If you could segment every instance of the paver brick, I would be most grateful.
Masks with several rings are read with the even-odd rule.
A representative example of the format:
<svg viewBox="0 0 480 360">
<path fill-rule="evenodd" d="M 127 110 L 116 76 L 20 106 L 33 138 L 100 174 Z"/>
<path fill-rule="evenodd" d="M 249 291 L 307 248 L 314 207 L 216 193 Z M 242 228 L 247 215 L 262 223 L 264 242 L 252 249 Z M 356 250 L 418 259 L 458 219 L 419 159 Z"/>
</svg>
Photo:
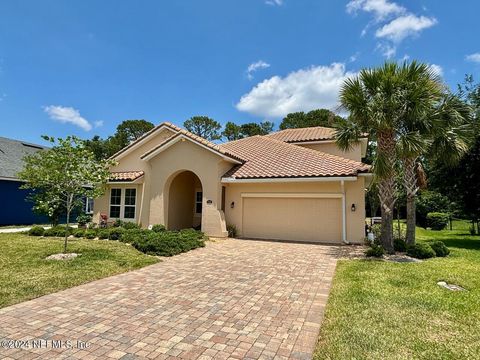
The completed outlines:
<svg viewBox="0 0 480 360">
<path fill-rule="evenodd" d="M 346 251 L 344 247 L 229 239 L 206 243 L 206 247 L 173 257 L 142 269 L 110 277 L 8 307 L 0 310 L 0 339 L 25 340 L 37 339 L 87 342 L 87 348 L 0 349 L 0 359 L 54 358 L 77 359 L 261 359 L 286 358 L 308 359 L 312 357 L 325 308 L 337 258 Z"/>
</svg>

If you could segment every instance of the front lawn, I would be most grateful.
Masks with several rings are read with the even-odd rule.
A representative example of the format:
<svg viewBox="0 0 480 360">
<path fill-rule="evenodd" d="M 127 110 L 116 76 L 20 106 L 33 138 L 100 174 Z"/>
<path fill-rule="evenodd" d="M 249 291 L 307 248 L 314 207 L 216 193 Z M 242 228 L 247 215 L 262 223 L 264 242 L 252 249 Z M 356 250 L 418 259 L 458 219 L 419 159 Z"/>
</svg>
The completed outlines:
<svg viewBox="0 0 480 360">
<path fill-rule="evenodd" d="M 131 246 L 117 241 L 91 240 L 69 240 L 68 251 L 82 254 L 77 258 L 66 261 L 44 260 L 47 256 L 61 252 L 63 248 L 63 238 L 47 238 L 33 237 L 21 234 L 0 234 L 0 308 L 50 293 L 116 274 L 143 267 L 158 262 L 157 258 L 143 254 Z"/>
<path fill-rule="evenodd" d="M 419 241 L 442 240 L 451 250 L 451 254 L 446 258 L 435 258 L 419 263 L 393 263 L 374 260 L 347 260 L 339 262 L 320 335 L 315 358 L 323 359 L 480 359 L 480 236 L 471 236 L 468 232 L 469 225 L 465 222 L 456 222 L 453 230 L 436 231 L 417 229 L 417 237 Z M 441 280 L 467 288 L 467 292 L 452 292 L 440 287 L 436 283 Z"/>
</svg>

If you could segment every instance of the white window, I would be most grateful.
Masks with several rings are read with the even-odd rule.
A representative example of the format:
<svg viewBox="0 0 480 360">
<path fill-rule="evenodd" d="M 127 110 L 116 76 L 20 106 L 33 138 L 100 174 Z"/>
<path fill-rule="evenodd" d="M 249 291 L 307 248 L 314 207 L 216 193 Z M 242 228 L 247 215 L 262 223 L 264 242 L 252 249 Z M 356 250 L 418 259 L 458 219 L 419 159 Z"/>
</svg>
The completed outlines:
<svg viewBox="0 0 480 360">
<path fill-rule="evenodd" d="M 110 194 L 110 218 L 120 218 L 121 212 L 121 189 L 119 188 L 112 188 Z"/>
<path fill-rule="evenodd" d="M 88 214 L 93 214 L 94 203 L 94 199 L 92 198 L 86 198 L 85 205 L 85 213 Z"/>
<path fill-rule="evenodd" d="M 200 214 L 202 213 L 202 209 L 203 195 L 202 191 L 197 191 L 195 194 L 195 212 L 196 214 Z"/>
<path fill-rule="evenodd" d="M 112 188 L 110 191 L 110 207 L 109 211 L 110 215 L 110 218 L 119 219 L 135 219 L 136 209 L 136 189 L 134 188 L 120 189 L 122 188 Z"/>
<path fill-rule="evenodd" d="M 134 219 L 135 217 L 136 201 L 136 189 L 132 188 L 134 189 L 125 189 L 124 208 L 124 218 L 127 219 Z"/>
</svg>

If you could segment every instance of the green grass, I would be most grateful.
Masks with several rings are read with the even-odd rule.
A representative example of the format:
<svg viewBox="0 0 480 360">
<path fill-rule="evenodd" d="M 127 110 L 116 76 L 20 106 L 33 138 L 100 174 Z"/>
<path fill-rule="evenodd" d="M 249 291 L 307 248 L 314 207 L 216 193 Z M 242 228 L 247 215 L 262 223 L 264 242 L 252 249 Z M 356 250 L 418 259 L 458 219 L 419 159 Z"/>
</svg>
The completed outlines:
<svg viewBox="0 0 480 360">
<path fill-rule="evenodd" d="M 46 238 L 32 237 L 21 234 L 0 234 L 0 308 L 50 293 L 116 274 L 150 265 L 160 261 L 155 257 L 145 255 L 128 245 L 116 241 L 88 240 L 69 240 L 68 251 L 80 253 L 80 257 L 67 261 L 44 260 L 47 256 L 61 252 L 63 248 L 63 238 Z"/>
<path fill-rule="evenodd" d="M 322 359 L 480 359 L 480 236 L 470 236 L 468 222 L 454 222 L 454 230 L 436 231 L 417 229 L 417 241 L 442 240 L 451 250 L 449 257 L 432 259 L 419 263 L 390 263 L 372 260 L 347 260 L 339 262 L 320 335 L 315 358 Z M 459 285 L 469 290 L 465 292 L 452 292 L 440 287 L 436 283 L 442 280 Z"/>
</svg>

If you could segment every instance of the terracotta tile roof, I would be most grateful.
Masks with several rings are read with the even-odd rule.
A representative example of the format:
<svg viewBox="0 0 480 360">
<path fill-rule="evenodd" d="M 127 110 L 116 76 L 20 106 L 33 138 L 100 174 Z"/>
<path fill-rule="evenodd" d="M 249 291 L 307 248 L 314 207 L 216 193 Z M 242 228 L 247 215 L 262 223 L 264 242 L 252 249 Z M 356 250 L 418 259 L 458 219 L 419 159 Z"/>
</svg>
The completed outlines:
<svg viewBox="0 0 480 360">
<path fill-rule="evenodd" d="M 220 145 L 222 148 L 246 160 L 245 164 L 236 166 L 226 173 L 223 177 L 248 178 L 318 177 L 339 176 L 352 176 L 356 175 L 360 172 L 369 172 L 370 166 L 356 161 L 291 144 L 280 141 L 268 136 L 254 136 Z"/>
<path fill-rule="evenodd" d="M 196 135 L 184 129 L 178 127 L 168 122 L 161 123 L 170 128 L 176 132 L 176 134 L 169 138 L 164 141 L 148 151 L 141 156 L 142 159 L 146 157 L 154 152 L 169 142 L 174 140 L 177 136 L 183 135 L 221 154 L 231 158 L 238 161 L 244 161 L 242 158 L 233 153 L 232 153 L 216 144 L 209 141 L 202 137 Z"/>
<path fill-rule="evenodd" d="M 123 172 L 112 172 L 109 179 L 110 181 L 119 182 L 130 182 L 136 180 L 144 175 L 144 171 L 125 171 Z"/>
<path fill-rule="evenodd" d="M 306 128 L 287 129 L 272 133 L 266 136 L 282 141 L 287 142 L 299 142 L 308 141 L 325 140 L 329 140 L 334 139 L 335 135 L 335 129 L 327 127 L 310 127 Z"/>
</svg>

